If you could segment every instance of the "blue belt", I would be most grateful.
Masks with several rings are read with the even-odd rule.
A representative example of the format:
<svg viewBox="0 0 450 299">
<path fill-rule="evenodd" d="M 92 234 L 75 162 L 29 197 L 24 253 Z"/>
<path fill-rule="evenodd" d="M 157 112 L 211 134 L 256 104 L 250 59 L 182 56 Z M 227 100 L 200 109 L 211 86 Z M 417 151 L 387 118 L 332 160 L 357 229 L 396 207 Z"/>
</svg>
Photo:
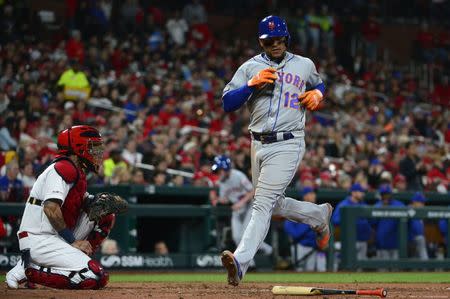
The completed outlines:
<svg viewBox="0 0 450 299">
<path fill-rule="evenodd" d="M 251 132 L 252 136 L 253 136 L 254 140 L 260 141 L 263 144 L 268 144 L 276 142 L 281 141 L 292 139 L 295 137 L 291 132 L 282 132 L 282 135 L 277 132 L 271 132 L 263 133 Z"/>
</svg>

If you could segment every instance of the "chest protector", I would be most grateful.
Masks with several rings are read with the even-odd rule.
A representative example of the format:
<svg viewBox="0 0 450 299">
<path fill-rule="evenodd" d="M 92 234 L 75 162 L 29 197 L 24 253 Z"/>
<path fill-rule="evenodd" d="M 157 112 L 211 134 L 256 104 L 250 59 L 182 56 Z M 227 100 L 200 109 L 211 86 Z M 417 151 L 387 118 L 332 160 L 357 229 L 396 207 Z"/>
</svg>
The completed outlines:
<svg viewBox="0 0 450 299">
<path fill-rule="evenodd" d="M 83 208 L 84 196 L 87 190 L 87 186 L 86 175 L 82 170 L 77 168 L 75 164 L 68 158 L 62 155 L 53 161 L 55 169 L 57 172 L 64 180 L 67 184 L 73 184 L 61 208 L 64 220 L 68 229 L 74 230 L 78 219 Z"/>
</svg>

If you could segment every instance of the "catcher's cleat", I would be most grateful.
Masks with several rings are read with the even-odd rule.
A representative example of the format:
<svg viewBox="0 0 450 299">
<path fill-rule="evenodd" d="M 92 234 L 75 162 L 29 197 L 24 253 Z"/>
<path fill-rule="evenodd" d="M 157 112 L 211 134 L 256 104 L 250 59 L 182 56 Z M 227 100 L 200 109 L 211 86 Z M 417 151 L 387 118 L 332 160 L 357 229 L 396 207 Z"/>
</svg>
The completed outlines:
<svg viewBox="0 0 450 299">
<path fill-rule="evenodd" d="M 327 222 L 323 226 L 316 230 L 316 240 L 317 248 L 322 251 L 328 248 L 329 241 L 330 237 L 330 220 L 332 215 L 333 207 L 328 203 L 327 203 L 323 205 L 325 205 L 327 209 L 327 216 L 326 218 Z"/>
<path fill-rule="evenodd" d="M 242 278 L 242 273 L 241 271 L 239 262 L 236 260 L 231 252 L 227 250 L 226 250 L 222 252 L 221 256 L 221 260 L 223 265 L 226 269 L 228 273 L 228 283 L 229 285 L 238 286 Z"/>
<path fill-rule="evenodd" d="M 26 283 L 27 283 L 27 279 L 20 279 L 11 271 L 10 271 L 6 274 L 5 279 L 5 281 L 9 289 L 18 289 L 21 284 Z"/>
<path fill-rule="evenodd" d="M 25 283 L 25 287 L 29 289 L 36 289 L 37 287 L 35 283 L 31 282 L 26 281 L 28 282 Z"/>
<path fill-rule="evenodd" d="M 123 198 L 118 195 L 111 193 L 103 192 L 95 195 L 94 201 L 89 204 L 89 210 L 88 214 L 90 221 L 98 221 L 102 218 L 107 215 L 112 214 L 124 213 L 128 208 L 128 203 Z"/>
</svg>

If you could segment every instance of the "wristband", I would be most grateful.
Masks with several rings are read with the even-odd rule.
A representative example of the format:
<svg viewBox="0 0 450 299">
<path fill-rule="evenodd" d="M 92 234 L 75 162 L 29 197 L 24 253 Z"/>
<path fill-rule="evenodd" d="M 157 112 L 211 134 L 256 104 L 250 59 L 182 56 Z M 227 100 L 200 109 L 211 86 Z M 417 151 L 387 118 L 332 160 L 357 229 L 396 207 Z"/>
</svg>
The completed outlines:
<svg viewBox="0 0 450 299">
<path fill-rule="evenodd" d="M 75 238 L 73 233 L 70 229 L 66 228 L 65 228 L 58 232 L 59 236 L 61 236 L 67 243 L 72 244 L 75 240 Z"/>
</svg>

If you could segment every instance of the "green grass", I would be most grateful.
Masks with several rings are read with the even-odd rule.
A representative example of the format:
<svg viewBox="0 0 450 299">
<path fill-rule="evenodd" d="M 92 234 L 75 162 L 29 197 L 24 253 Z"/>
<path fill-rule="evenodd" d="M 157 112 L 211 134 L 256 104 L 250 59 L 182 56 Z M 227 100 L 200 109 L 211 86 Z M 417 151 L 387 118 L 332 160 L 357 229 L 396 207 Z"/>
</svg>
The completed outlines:
<svg viewBox="0 0 450 299">
<path fill-rule="evenodd" d="M 369 283 L 373 282 L 376 283 L 438 283 L 450 283 L 450 274 L 447 272 L 409 272 L 389 273 L 367 272 L 365 273 L 249 273 L 245 278 L 245 282 L 287 283 Z M 213 272 L 209 273 L 200 273 L 196 272 L 190 273 L 152 273 L 152 272 L 136 274 L 131 274 L 120 272 L 111 272 L 110 279 L 111 282 L 203 282 L 215 282 L 224 283 L 226 279 L 225 273 L 217 273 Z M 0 281 L 4 281 L 5 276 L 0 274 Z"/>
</svg>

